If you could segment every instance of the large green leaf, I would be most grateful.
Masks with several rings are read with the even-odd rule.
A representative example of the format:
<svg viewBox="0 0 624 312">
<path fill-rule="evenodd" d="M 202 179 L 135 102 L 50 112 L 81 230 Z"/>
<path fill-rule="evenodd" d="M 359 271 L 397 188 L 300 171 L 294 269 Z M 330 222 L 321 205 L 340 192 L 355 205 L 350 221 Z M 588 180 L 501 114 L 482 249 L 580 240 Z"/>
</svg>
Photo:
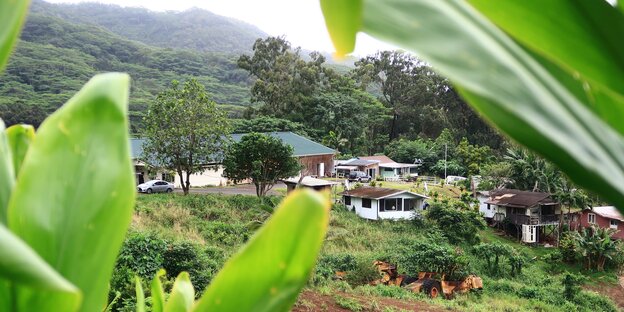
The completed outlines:
<svg viewBox="0 0 624 312">
<path fill-rule="evenodd" d="M 365 0 L 363 15 L 363 30 L 376 37 L 384 39 L 417 53 L 452 81 L 479 112 L 513 138 L 535 150 L 557 164 L 577 183 L 600 194 L 617 206 L 624 206 L 624 139 L 585 105 L 544 67 L 514 41 L 463 1 L 393 0 Z"/>
<path fill-rule="evenodd" d="M 19 172 L 22 163 L 27 151 L 35 135 L 35 131 L 33 126 L 29 125 L 23 125 L 15 125 L 10 127 L 6 130 L 9 146 L 11 150 L 12 160 L 15 175 L 17 176 Z"/>
<path fill-rule="evenodd" d="M 61 276 L 47 263 L 20 239 L 8 230 L 5 226 L 0 224 L 0 311 L 18 310 L 21 308 L 26 311 L 30 309 L 28 302 L 21 302 L 14 301 L 15 297 L 13 296 L 18 286 L 22 287 L 26 287 L 38 292 L 46 294 L 48 302 L 53 303 L 56 308 L 60 310 L 72 311 L 77 309 L 80 303 L 81 296 L 79 290 Z"/>
<path fill-rule="evenodd" d="M 471 4 L 512 37 L 523 45 L 559 67 L 584 86 L 583 90 L 591 96 L 585 104 L 613 127 L 624 135 L 624 125 L 621 121 L 621 117 L 624 112 L 624 102 L 622 98 L 624 91 L 624 46 L 621 42 L 621 35 L 624 31 L 624 19 L 618 10 L 605 1 L 559 0 L 542 1 L 536 0 L 510 1 L 468 0 Z M 555 76 L 561 81 L 560 75 Z"/>
<path fill-rule="evenodd" d="M 145 295 L 142 287 L 141 280 L 137 275 L 135 279 L 136 301 L 137 299 L 136 308 L 136 312 L 145 312 L 146 308 L 145 301 Z"/>
<path fill-rule="evenodd" d="M 3 69 L 8 59 L 23 23 L 27 12 L 30 1 L 26 0 L 0 0 L 0 71 Z"/>
<path fill-rule="evenodd" d="M 160 278 L 166 274 L 165 270 L 163 269 L 158 271 L 151 284 L 152 312 L 163 312 L 165 303 L 165 296 L 164 292 Z"/>
<path fill-rule="evenodd" d="M 361 22 L 362 8 L 360 0 L 320 0 L 322 10 L 325 17 L 326 24 L 329 29 L 334 29 L 334 31 L 330 33 L 332 41 L 336 48 L 336 53 L 341 56 L 353 50 L 355 45 L 356 34 L 361 26 Z"/>
<path fill-rule="evenodd" d="M 101 311 L 105 305 L 109 281 L 116 258 L 131 218 L 135 195 L 133 172 L 130 158 L 127 113 L 129 76 L 122 74 L 103 74 L 95 77 L 66 104 L 42 123 L 26 155 L 9 203 L 8 218 L 9 228 L 29 245 L 60 274 L 82 291 L 84 298 L 80 311 Z M 45 295 L 21 288 L 18 299 L 31 301 L 30 311 L 43 311 L 48 309 Z"/>
<path fill-rule="evenodd" d="M 229 260 L 213 280 L 196 307 L 195 311 L 288 311 L 296 299 L 298 294 L 308 279 L 325 236 L 329 217 L 329 201 L 320 193 L 309 190 L 297 190 L 287 197 L 277 209 L 271 218 L 238 253 Z"/>
<path fill-rule="evenodd" d="M 12 161 L 12 157 L 7 137 L 6 135 L 4 122 L 0 118 L 0 224 L 7 224 L 7 210 L 8 204 L 15 181 Z"/>
<path fill-rule="evenodd" d="M 165 305 L 164 310 L 166 312 L 184 312 L 191 311 L 194 303 L 195 294 L 193 286 L 190 280 L 189 274 L 186 272 L 181 272 L 177 277 L 175 281 L 169 297 Z"/>
</svg>

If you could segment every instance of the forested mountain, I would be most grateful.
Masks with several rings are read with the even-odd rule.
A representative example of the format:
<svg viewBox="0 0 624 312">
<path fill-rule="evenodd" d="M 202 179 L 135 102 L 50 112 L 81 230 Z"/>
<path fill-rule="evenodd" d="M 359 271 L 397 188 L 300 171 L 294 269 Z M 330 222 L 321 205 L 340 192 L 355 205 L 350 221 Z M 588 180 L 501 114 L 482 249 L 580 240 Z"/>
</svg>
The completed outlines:
<svg viewBox="0 0 624 312">
<path fill-rule="evenodd" d="M 129 73 L 133 79 L 130 102 L 131 118 L 133 131 L 137 130 L 143 112 L 158 92 L 162 91 L 173 79 L 184 80 L 189 77 L 195 77 L 205 86 L 218 104 L 227 105 L 228 111 L 238 114 L 249 102 L 249 78 L 246 72 L 238 68 L 236 61 L 239 55 L 214 52 L 199 52 L 188 50 L 152 47 L 135 41 L 129 40 L 95 25 L 70 23 L 60 18 L 41 13 L 31 12 L 21 35 L 21 39 L 5 71 L 0 77 L 0 115 L 7 124 L 20 121 L 37 124 L 49 113 L 61 105 L 91 77 L 98 72 L 117 71 Z"/>
<path fill-rule="evenodd" d="M 238 20 L 217 15 L 202 9 L 192 9 L 180 12 L 156 12 L 141 8 L 125 8 L 115 5 L 92 3 L 70 4 L 53 4 L 38 0 L 32 3 L 31 12 L 55 16 L 74 23 L 89 24 L 97 25 L 123 37 L 157 47 L 191 49 L 206 52 L 216 52 L 237 53 L 248 52 L 256 39 L 265 37 L 268 35 L 256 27 Z"/>
</svg>

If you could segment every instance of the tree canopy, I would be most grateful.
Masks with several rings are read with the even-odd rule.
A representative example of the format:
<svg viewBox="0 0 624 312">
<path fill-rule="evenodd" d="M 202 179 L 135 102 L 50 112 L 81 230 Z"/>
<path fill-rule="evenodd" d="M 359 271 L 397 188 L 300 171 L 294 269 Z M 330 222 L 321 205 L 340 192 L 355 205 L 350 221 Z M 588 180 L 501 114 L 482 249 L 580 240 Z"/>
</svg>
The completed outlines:
<svg viewBox="0 0 624 312">
<path fill-rule="evenodd" d="M 222 156 L 228 142 L 229 126 L 225 113 L 216 107 L 215 102 L 211 100 L 204 87 L 195 79 L 190 79 L 182 85 L 177 81 L 173 81 L 170 88 L 160 93 L 153 105 L 151 105 L 144 120 L 145 127 L 144 134 L 145 141 L 144 145 L 145 161 L 154 165 L 174 170 L 179 176 L 184 193 L 188 194 L 190 183 L 189 179 L 191 174 L 204 171 L 219 161 Z"/>
<path fill-rule="evenodd" d="M 278 180 L 290 177 L 296 176 L 301 168 L 300 164 L 293 156 L 293 147 L 284 143 L 278 138 L 263 134 L 257 133 L 250 133 L 242 137 L 240 141 L 231 145 L 223 160 L 224 172 L 224 176 L 236 182 L 250 179 L 255 186 L 257 196 L 262 197 L 269 191 Z"/>
</svg>

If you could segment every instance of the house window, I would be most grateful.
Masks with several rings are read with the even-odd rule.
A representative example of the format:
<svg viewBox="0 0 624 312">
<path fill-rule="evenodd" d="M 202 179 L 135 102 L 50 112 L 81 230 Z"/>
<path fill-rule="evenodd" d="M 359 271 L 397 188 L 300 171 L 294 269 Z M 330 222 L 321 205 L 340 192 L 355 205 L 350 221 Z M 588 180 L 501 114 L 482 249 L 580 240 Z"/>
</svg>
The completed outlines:
<svg viewBox="0 0 624 312">
<path fill-rule="evenodd" d="M 405 200 L 404 198 L 404 211 L 409 211 L 414 210 L 415 204 L 415 199 L 410 198 L 406 198 Z"/>
<path fill-rule="evenodd" d="M 393 198 L 389 199 L 385 199 L 379 200 L 379 211 L 402 211 L 403 209 L 403 199 L 401 198 Z"/>
<path fill-rule="evenodd" d="M 384 168 L 384 171 L 387 172 L 392 172 L 395 171 L 391 168 Z"/>
<path fill-rule="evenodd" d="M 593 213 L 589 213 L 588 216 L 588 223 L 591 224 L 596 224 L 596 215 Z"/>
<path fill-rule="evenodd" d="M 344 196 L 344 204 L 347 206 L 351 205 L 351 196 Z"/>
<path fill-rule="evenodd" d="M 362 207 L 365 208 L 369 208 L 373 207 L 371 205 L 371 199 L 365 198 L 363 198 L 362 201 Z"/>
<path fill-rule="evenodd" d="M 610 222 L 610 228 L 617 229 L 618 227 L 618 221 L 613 219 L 611 219 Z"/>
</svg>

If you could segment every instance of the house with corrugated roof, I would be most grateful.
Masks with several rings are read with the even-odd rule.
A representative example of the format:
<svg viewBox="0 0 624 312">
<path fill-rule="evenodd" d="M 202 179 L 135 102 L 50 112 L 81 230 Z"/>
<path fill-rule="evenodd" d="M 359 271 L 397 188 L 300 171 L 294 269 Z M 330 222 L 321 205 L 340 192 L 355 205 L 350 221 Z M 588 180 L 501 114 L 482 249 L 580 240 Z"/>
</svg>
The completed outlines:
<svg viewBox="0 0 624 312">
<path fill-rule="evenodd" d="M 624 239 L 624 217 L 616 207 L 612 206 L 602 206 L 600 207 L 594 207 L 586 209 L 578 213 L 571 223 L 572 228 L 581 228 L 596 226 L 596 227 L 613 229 L 617 231 L 612 236 L 613 238 Z"/>
<path fill-rule="evenodd" d="M 396 180 L 410 176 L 417 176 L 417 169 L 419 165 L 413 164 L 398 163 L 387 156 L 383 155 L 377 155 L 375 156 L 362 156 L 348 160 L 338 162 L 336 169 L 338 173 L 342 173 L 342 175 L 348 175 L 348 172 L 356 170 L 365 172 L 374 179 L 379 176 L 384 179 L 389 180 Z"/>
<path fill-rule="evenodd" d="M 425 201 L 428 197 L 410 191 L 387 188 L 362 186 L 351 190 L 347 190 L 342 193 L 343 202 L 348 209 L 355 212 L 359 216 L 363 218 L 372 220 L 389 219 L 411 219 L 417 216 L 421 212 L 426 209 Z"/>
<path fill-rule="evenodd" d="M 493 218 L 495 223 L 501 223 L 505 221 L 516 227 L 516 233 L 524 242 L 533 243 L 539 242 L 553 231 L 556 229 L 562 216 L 559 202 L 553 199 L 549 193 L 524 191 L 515 189 L 497 189 L 489 192 L 489 198 L 485 203 L 488 210 L 493 209 Z"/>
<path fill-rule="evenodd" d="M 297 158 L 302 167 L 301 174 L 305 176 L 322 177 L 330 175 L 332 171 L 333 160 L 337 151 L 299 135 L 291 132 L 272 132 L 263 134 L 278 138 L 283 142 L 293 147 L 293 156 Z M 215 169 L 207 169 L 200 173 L 192 174 L 190 177 L 191 186 L 196 187 L 213 185 L 226 185 L 228 180 L 223 177 L 223 167 L 216 163 L 206 164 L 206 167 L 210 166 Z M 146 175 L 148 171 L 144 169 L 149 160 L 148 155 L 143 155 L 142 146 L 144 139 L 131 139 L 133 158 L 137 175 L 141 174 Z M 239 142 L 245 134 L 232 134 L 231 137 L 234 142 Z M 176 174 L 174 183 L 176 187 L 180 187 L 180 180 Z M 145 180 L 155 177 L 144 177 Z M 215 159 L 220 157 L 214 157 Z"/>
</svg>

